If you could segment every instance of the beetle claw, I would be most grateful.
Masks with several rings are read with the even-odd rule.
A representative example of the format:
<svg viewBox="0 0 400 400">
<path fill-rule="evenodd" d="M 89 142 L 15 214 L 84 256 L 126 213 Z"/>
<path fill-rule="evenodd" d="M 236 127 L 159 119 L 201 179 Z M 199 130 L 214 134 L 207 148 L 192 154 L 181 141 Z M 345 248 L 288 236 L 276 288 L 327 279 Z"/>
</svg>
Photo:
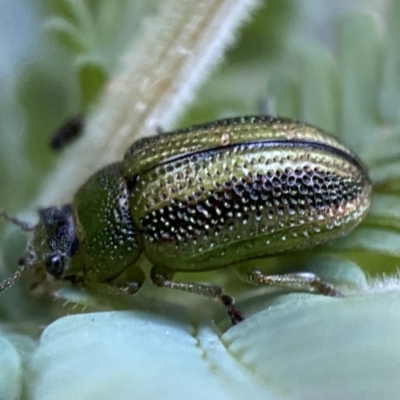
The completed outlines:
<svg viewBox="0 0 400 400">
<path fill-rule="evenodd" d="M 233 325 L 237 324 L 245 319 L 244 315 L 234 303 L 234 299 L 230 296 L 224 294 L 220 296 L 220 298 L 222 302 L 227 309 L 228 314 L 230 317 Z"/>
</svg>

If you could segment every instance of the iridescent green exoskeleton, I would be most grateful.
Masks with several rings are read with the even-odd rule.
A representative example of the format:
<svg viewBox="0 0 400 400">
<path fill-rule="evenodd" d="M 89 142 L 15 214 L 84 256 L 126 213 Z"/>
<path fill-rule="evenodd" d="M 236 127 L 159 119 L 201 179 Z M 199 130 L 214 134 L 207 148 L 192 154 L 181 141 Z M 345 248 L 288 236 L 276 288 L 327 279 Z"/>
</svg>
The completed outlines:
<svg viewBox="0 0 400 400">
<path fill-rule="evenodd" d="M 176 282 L 172 278 L 177 271 L 198 272 L 242 264 L 249 260 L 308 248 L 330 241 L 351 231 L 365 216 L 370 205 L 371 185 L 366 169 L 360 159 L 333 137 L 318 128 L 288 119 L 265 117 L 244 117 L 218 121 L 139 140 L 129 148 L 122 162 L 109 165 L 92 176 L 77 192 L 71 204 L 39 210 L 39 219 L 25 257 L 13 277 L 3 282 L 0 292 L 12 285 L 26 268 L 43 268 L 51 277 L 115 293 L 134 294 L 140 289 L 145 276 L 138 266 L 140 257 L 144 255 L 152 265 L 151 278 L 156 285 L 200 294 L 223 302 L 234 324 L 244 318 L 230 297 L 217 286 L 195 283 Z M 268 276 L 257 269 L 249 272 L 245 278 L 255 284 L 279 285 L 336 296 L 341 293 L 309 272 Z"/>
</svg>

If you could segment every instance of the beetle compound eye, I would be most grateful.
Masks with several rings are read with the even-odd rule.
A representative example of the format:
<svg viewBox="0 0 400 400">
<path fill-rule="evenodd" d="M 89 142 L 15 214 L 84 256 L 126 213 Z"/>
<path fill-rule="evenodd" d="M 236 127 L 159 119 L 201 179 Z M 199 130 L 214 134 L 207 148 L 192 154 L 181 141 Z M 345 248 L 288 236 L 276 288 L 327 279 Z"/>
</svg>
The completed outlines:
<svg viewBox="0 0 400 400">
<path fill-rule="evenodd" d="M 56 278 L 60 278 L 62 276 L 64 269 L 64 258 L 57 254 L 52 256 L 47 260 L 46 265 L 46 271 L 50 274 Z"/>
</svg>

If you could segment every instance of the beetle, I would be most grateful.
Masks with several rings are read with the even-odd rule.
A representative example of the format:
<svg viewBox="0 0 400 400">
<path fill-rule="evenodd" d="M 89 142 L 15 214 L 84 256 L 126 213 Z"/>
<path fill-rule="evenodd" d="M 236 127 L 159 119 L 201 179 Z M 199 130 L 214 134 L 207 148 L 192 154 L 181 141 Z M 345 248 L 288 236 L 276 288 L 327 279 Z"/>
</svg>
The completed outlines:
<svg viewBox="0 0 400 400">
<path fill-rule="evenodd" d="M 24 271 L 32 268 L 45 270 L 48 277 L 118 294 L 135 294 L 144 282 L 144 274 L 138 265 L 142 255 L 152 264 L 151 279 L 158 286 L 195 293 L 220 301 L 226 308 L 233 324 L 240 322 L 244 317 L 232 298 L 218 286 L 199 283 L 176 282 L 173 278 L 176 272 L 198 272 L 240 265 L 250 260 L 313 247 L 349 233 L 366 215 L 370 206 L 371 186 L 366 167 L 358 157 L 331 135 L 311 125 L 285 118 L 261 116 L 252 116 L 221 120 L 138 140 L 127 151 L 122 161 L 107 166 L 96 173 L 77 191 L 71 204 L 40 209 L 38 225 L 31 226 L 14 218 L 9 218 L 26 230 L 33 230 L 33 236 L 16 272 L 0 284 L 0 292 L 13 285 Z M 246 274 L 245 279 L 254 284 L 278 285 L 333 296 L 340 296 L 340 292 L 311 273 L 268 275 L 255 268 Z"/>
</svg>

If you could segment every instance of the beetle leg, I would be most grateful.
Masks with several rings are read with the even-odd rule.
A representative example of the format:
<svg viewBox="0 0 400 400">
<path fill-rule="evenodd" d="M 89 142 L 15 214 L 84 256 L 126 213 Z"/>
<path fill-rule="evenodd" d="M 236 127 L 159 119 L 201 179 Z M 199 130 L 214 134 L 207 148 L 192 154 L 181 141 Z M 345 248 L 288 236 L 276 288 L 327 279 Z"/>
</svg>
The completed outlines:
<svg viewBox="0 0 400 400">
<path fill-rule="evenodd" d="M 145 279 L 145 276 L 142 270 L 138 268 L 136 263 L 131 266 L 127 268 L 124 272 L 117 277 L 110 281 L 106 282 L 96 282 L 95 279 L 90 280 L 90 274 L 88 274 L 88 278 L 83 283 L 84 286 L 89 288 L 107 292 L 111 294 L 124 295 L 132 295 L 137 293 L 140 289 Z"/>
<path fill-rule="evenodd" d="M 83 286 L 100 292 L 104 292 L 115 295 L 132 295 L 138 292 L 141 286 L 138 282 L 126 282 L 125 284 L 119 285 L 111 282 L 111 283 L 107 282 L 103 283 L 104 282 L 84 281 Z"/>
<path fill-rule="evenodd" d="M 151 278 L 153 283 L 158 286 L 173 289 L 185 291 L 214 299 L 221 302 L 225 306 L 233 324 L 237 324 L 243 320 L 244 316 L 235 304 L 233 298 L 223 292 L 221 286 L 203 284 L 199 283 L 177 282 L 172 280 L 175 273 L 170 272 L 158 267 L 153 267 L 151 271 Z"/>
<path fill-rule="evenodd" d="M 247 279 L 252 283 L 257 284 L 263 284 L 273 286 L 277 286 L 310 292 L 316 292 L 327 296 L 338 297 L 342 297 L 341 292 L 337 290 L 331 285 L 325 282 L 321 281 L 317 275 L 308 272 L 280 274 L 274 275 L 266 275 L 258 270 L 253 270 L 247 275 Z"/>
</svg>

